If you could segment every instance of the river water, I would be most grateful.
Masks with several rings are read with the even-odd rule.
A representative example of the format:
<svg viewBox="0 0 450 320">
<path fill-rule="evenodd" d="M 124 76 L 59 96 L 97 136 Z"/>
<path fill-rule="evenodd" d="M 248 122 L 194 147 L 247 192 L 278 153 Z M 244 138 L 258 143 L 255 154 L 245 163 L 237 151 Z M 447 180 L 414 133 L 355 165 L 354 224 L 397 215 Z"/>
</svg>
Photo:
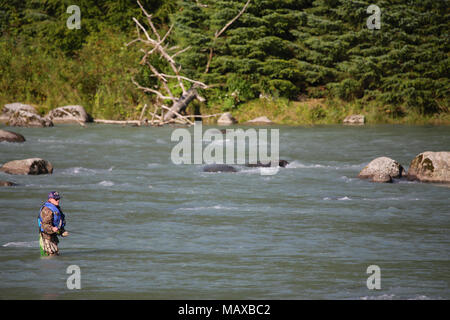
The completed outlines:
<svg viewBox="0 0 450 320">
<path fill-rule="evenodd" d="M 280 158 L 291 162 L 274 175 L 261 175 L 259 169 L 238 166 L 238 173 L 206 173 L 201 171 L 202 165 L 174 165 L 171 160 L 171 151 L 177 143 L 170 140 L 174 128 L 128 127 L 91 124 L 84 128 L 77 126 L 59 126 L 51 128 L 2 128 L 23 134 L 28 140 L 22 144 L 0 142 L 0 164 L 15 159 L 38 157 L 51 161 L 55 169 L 52 175 L 23 176 L 0 173 L 0 180 L 14 181 L 18 186 L 0 188 L 0 299 L 449 299 L 450 265 L 450 190 L 448 186 L 399 180 L 392 184 L 377 184 L 355 178 L 360 170 L 375 157 L 388 156 L 398 161 L 407 169 L 411 160 L 422 151 L 450 151 L 450 126 L 355 126 L 273 127 L 279 129 Z M 71 235 L 60 242 L 61 257 L 40 258 L 36 218 L 41 204 L 50 190 L 59 190 L 63 196 L 61 203 Z M 69 290 L 67 268 L 73 264 L 80 268 L 81 289 Z M 367 268 L 372 265 L 379 266 L 381 290 L 369 290 Z"/>
</svg>

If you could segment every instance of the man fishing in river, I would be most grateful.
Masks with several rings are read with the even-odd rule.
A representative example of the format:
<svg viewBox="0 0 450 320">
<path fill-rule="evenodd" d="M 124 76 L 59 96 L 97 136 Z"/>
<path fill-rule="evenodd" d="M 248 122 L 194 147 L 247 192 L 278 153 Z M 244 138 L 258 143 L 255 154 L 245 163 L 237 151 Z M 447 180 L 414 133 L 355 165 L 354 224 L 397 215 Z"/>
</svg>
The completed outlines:
<svg viewBox="0 0 450 320">
<path fill-rule="evenodd" d="M 48 194 L 48 200 L 41 206 L 38 218 L 39 231 L 40 235 L 39 240 L 41 256 L 52 256 L 59 255 L 58 244 L 59 242 L 58 235 L 64 237 L 68 235 L 68 232 L 64 230 L 65 224 L 65 216 L 59 205 L 60 199 L 60 193 L 53 191 Z"/>
</svg>

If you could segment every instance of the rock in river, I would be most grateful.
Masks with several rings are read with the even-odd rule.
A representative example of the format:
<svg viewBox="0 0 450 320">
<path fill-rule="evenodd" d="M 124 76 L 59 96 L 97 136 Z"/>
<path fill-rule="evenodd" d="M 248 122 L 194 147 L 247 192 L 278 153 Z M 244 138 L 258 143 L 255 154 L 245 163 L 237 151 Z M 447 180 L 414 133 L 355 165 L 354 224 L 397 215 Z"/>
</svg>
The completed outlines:
<svg viewBox="0 0 450 320">
<path fill-rule="evenodd" d="M 435 152 L 428 151 L 421 153 L 414 158 L 411 163 L 408 171 L 407 178 L 409 180 L 418 180 L 422 182 L 450 183 L 450 152 Z"/>
<path fill-rule="evenodd" d="M 7 123 L 10 126 L 33 127 L 52 127 L 53 125 L 52 121 L 46 118 L 44 118 L 39 115 L 38 114 L 23 110 L 18 110 L 10 117 Z"/>
<path fill-rule="evenodd" d="M 11 174 L 26 175 L 51 174 L 53 171 L 53 167 L 51 163 L 43 159 L 39 158 L 29 158 L 31 159 L 15 160 L 11 161 L 4 164 L 0 167 L 0 171 Z"/>
<path fill-rule="evenodd" d="M 13 132 L 5 130 L 1 130 L 0 128 L 0 142 L 4 141 L 9 142 L 24 142 L 25 140 L 24 136 L 20 134 Z"/>
<path fill-rule="evenodd" d="M 6 124 L 12 115 L 17 111 L 22 110 L 27 111 L 33 113 L 37 113 L 34 107 L 32 106 L 21 103 L 15 102 L 17 103 L 5 104 L 1 110 L 0 115 L 0 123 L 4 123 Z"/>
<path fill-rule="evenodd" d="M 370 179 L 375 182 L 392 182 L 392 178 L 401 178 L 405 169 L 396 161 L 390 158 L 386 157 L 380 157 L 373 160 L 366 166 L 361 171 L 358 176 L 360 178 L 365 178 Z"/>
<path fill-rule="evenodd" d="M 255 164 L 246 164 L 247 167 L 271 167 L 271 162 L 264 164 L 259 161 Z M 286 167 L 289 163 L 288 161 L 284 160 L 279 160 L 278 162 L 278 166 L 281 167 Z"/>
</svg>

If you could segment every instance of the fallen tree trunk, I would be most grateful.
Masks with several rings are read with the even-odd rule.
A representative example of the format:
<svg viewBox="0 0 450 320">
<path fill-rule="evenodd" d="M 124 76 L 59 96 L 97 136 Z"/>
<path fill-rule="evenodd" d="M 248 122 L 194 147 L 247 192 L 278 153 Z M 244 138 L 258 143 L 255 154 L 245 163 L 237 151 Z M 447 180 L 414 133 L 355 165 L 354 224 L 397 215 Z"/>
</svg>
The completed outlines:
<svg viewBox="0 0 450 320">
<path fill-rule="evenodd" d="M 184 94 L 178 99 L 164 116 L 164 121 L 168 121 L 176 116 L 176 113 L 180 113 L 184 111 L 192 100 L 194 100 L 198 95 L 197 91 L 193 85 L 185 94 Z"/>
</svg>

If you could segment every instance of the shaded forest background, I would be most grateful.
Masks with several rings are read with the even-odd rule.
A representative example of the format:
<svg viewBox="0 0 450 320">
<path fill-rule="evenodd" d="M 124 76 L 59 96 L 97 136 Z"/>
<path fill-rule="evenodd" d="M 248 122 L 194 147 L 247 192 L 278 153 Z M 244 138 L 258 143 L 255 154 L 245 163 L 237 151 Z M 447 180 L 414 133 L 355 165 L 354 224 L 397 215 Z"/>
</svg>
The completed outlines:
<svg viewBox="0 0 450 320">
<path fill-rule="evenodd" d="M 449 0 L 390 0 L 374 1 L 322 0 L 252 0 L 243 15 L 216 40 L 213 35 L 242 10 L 246 0 L 141 0 L 142 5 L 151 13 L 162 35 L 174 24 L 170 45 L 191 48 L 178 57 L 184 75 L 215 86 L 201 93 L 208 100 L 203 103 L 196 102 L 190 107 L 208 113 L 229 111 L 243 119 L 264 114 L 281 123 L 334 123 L 351 113 L 364 113 L 374 122 L 419 122 L 424 119 L 445 123 L 449 122 L 450 71 L 449 38 L 450 23 Z M 131 81 L 132 76 L 141 84 L 150 87 L 155 85 L 156 80 L 146 66 L 138 65 L 142 55 L 138 46 L 124 46 L 137 36 L 132 16 L 144 23 L 145 19 L 135 0 L 104 1 L 84 0 L 73 1 L 1 0 L 0 5 L 0 103 L 22 102 L 36 105 L 42 113 L 53 108 L 70 104 L 81 104 L 95 117 L 111 119 L 136 118 L 145 103 L 152 105 L 155 96 L 139 91 Z M 370 15 L 366 11 L 370 3 L 381 7 L 381 30 L 368 30 L 366 22 Z M 73 3 L 81 8 L 81 29 L 67 29 L 66 22 L 70 15 L 66 10 Z M 154 56 L 151 63 L 170 74 L 163 61 Z M 170 85 L 174 93 L 182 94 L 173 81 Z M 205 70 L 212 47 L 213 55 L 209 69 Z"/>
</svg>

